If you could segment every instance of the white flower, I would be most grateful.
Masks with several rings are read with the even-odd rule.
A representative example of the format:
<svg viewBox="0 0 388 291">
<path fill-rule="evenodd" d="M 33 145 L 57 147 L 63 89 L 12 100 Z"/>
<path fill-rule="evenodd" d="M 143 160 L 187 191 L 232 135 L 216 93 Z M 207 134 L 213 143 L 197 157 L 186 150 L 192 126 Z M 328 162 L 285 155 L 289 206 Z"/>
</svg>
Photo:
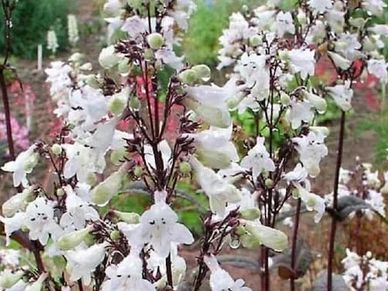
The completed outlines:
<svg viewBox="0 0 388 291">
<path fill-rule="evenodd" d="M 332 0 L 309 0 L 308 3 L 310 7 L 318 13 L 324 13 L 328 11 L 333 8 Z"/>
<path fill-rule="evenodd" d="M 342 70 L 346 70 L 351 66 L 352 62 L 347 59 L 343 57 L 339 54 L 329 51 L 328 54 L 331 58 L 337 67 L 341 68 Z"/>
<path fill-rule="evenodd" d="M 103 283 L 102 287 L 102 291 L 126 291 L 124 290 L 132 291 L 130 290 L 152 291 L 156 290 L 154 286 L 148 281 L 142 278 L 143 264 L 136 251 L 131 250 L 131 254 L 123 259 L 119 264 L 115 265 L 109 265 L 106 270 L 106 274 L 109 279 Z"/>
<path fill-rule="evenodd" d="M 77 175 L 77 179 L 81 182 L 86 182 L 89 174 L 92 173 L 97 172 L 101 173 L 105 166 L 105 161 L 102 155 L 98 154 L 89 147 L 86 147 L 78 142 L 73 144 L 63 144 L 62 146 L 66 152 L 67 160 L 64 166 L 64 177 L 67 179 Z"/>
<path fill-rule="evenodd" d="M 365 0 L 363 1 L 362 2 L 362 7 L 366 9 L 367 10 L 369 14 L 380 16 L 381 16 L 384 11 L 384 8 L 388 6 L 387 5 L 383 0 Z"/>
<path fill-rule="evenodd" d="M 308 172 L 310 176 L 314 177 L 318 175 L 320 171 L 319 164 L 321 159 L 328 154 L 328 150 L 324 143 L 325 135 L 311 131 L 307 136 L 297 137 L 293 138 L 293 140 L 296 144 L 296 149 L 300 156 L 300 160 Z"/>
<path fill-rule="evenodd" d="M 247 156 L 242 159 L 240 165 L 244 168 L 252 171 L 253 177 L 257 178 L 261 173 L 265 172 L 271 172 L 275 170 L 275 165 L 266 149 L 264 143 L 266 139 L 262 137 L 258 137 L 256 144 L 253 148 L 249 150 Z"/>
<path fill-rule="evenodd" d="M 360 58 L 364 56 L 363 55 L 360 51 L 361 47 L 362 47 L 359 41 L 358 40 L 358 35 L 354 34 L 346 33 L 342 33 L 339 37 L 339 38 L 335 43 L 335 51 L 340 54 L 341 54 L 347 59 L 351 61 L 355 61 L 355 60 Z"/>
<path fill-rule="evenodd" d="M 325 199 L 315 194 L 310 192 L 310 185 L 309 183 L 305 183 L 305 187 L 302 187 L 300 183 L 298 183 L 294 182 L 293 184 L 296 188 L 298 190 L 299 196 L 306 206 L 307 210 L 310 211 L 314 210 L 318 213 L 314 216 L 314 223 L 318 223 L 321 219 L 326 210 Z"/>
<path fill-rule="evenodd" d="M 353 91 L 350 87 L 350 81 L 348 81 L 343 84 L 336 85 L 333 87 L 327 87 L 327 89 L 329 93 L 333 98 L 335 102 L 340 109 L 344 111 L 348 111 L 352 108 L 351 103 L 353 95 Z"/>
<path fill-rule="evenodd" d="M 172 49 L 166 48 L 162 48 L 155 52 L 155 58 L 163 63 L 176 70 L 176 71 L 180 71 L 183 67 L 183 61 L 184 57 L 178 57 Z"/>
<path fill-rule="evenodd" d="M 140 223 L 131 231 L 126 234 L 131 245 L 137 247 L 141 247 L 146 244 L 150 245 L 158 255 L 165 258 L 169 255 L 172 243 L 179 244 L 190 244 L 194 242 L 194 238 L 188 229 L 182 224 L 178 223 L 178 216 L 165 201 L 168 193 L 164 192 L 155 192 L 155 204 L 148 210 L 144 212 L 140 218 Z"/>
<path fill-rule="evenodd" d="M 38 197 L 32 202 L 27 206 L 25 213 L 24 225 L 29 229 L 29 238 L 32 240 L 39 240 L 42 245 L 46 245 L 50 235 L 54 239 L 58 237 L 62 231 L 58 224 L 56 223 L 54 215 L 54 209 L 55 203 L 42 197 Z"/>
<path fill-rule="evenodd" d="M 388 73 L 387 69 L 388 65 L 383 59 L 379 60 L 375 59 L 371 59 L 367 61 L 368 65 L 368 72 L 373 75 L 380 79 L 380 83 L 381 82 L 385 84 L 388 82 Z"/>
<path fill-rule="evenodd" d="M 67 260 L 67 264 L 66 268 L 70 275 L 70 280 L 74 282 L 82 278 L 84 285 L 89 285 L 91 281 L 91 274 L 96 268 L 103 260 L 105 256 L 105 248 L 107 243 L 103 243 L 101 244 L 95 244 L 88 248 L 81 248 L 77 250 L 73 250 L 66 252 L 65 256 Z"/>
<path fill-rule="evenodd" d="M 228 83 L 223 87 L 203 85 L 194 87 L 186 87 L 187 96 L 184 98 L 183 102 L 188 108 L 192 110 L 197 114 L 199 118 L 211 125 L 222 128 L 226 128 L 230 126 L 231 122 L 231 118 L 227 104 L 228 99 L 233 96 L 234 90 L 231 90 L 231 83 Z"/>
<path fill-rule="evenodd" d="M 245 282 L 241 279 L 235 280 L 231 277 L 229 273 L 228 273 L 220 267 L 215 257 L 213 255 L 209 256 L 204 256 L 204 260 L 211 272 L 210 277 L 210 287 L 212 291 L 222 291 L 226 290 L 235 291 L 251 291 L 251 289 L 247 287 L 244 287 Z"/>
<path fill-rule="evenodd" d="M 26 175 L 32 172 L 33 169 L 37 163 L 38 159 L 38 154 L 35 150 L 37 145 L 32 145 L 25 151 L 20 153 L 14 161 L 7 162 L 1 169 L 8 172 L 13 172 L 13 183 L 15 187 L 19 186 L 21 184 L 25 187 L 29 185 Z"/>
<path fill-rule="evenodd" d="M 159 256 L 155 251 L 151 250 L 148 252 L 149 256 L 147 260 L 147 265 L 149 269 L 153 271 L 153 275 L 159 277 L 159 273 L 162 276 L 154 283 L 154 287 L 158 289 L 162 289 L 166 287 L 168 283 L 167 275 L 166 262 L 165 258 Z M 185 279 L 186 271 L 186 263 L 184 259 L 178 255 L 178 249 L 177 245 L 173 244 L 172 243 L 171 248 L 170 255 L 172 267 L 172 271 L 173 285 L 175 286 L 179 286 L 181 282 Z"/>
<path fill-rule="evenodd" d="M 202 189 L 208 197 L 211 211 L 219 216 L 223 217 L 224 216 L 227 203 L 238 203 L 241 199 L 241 194 L 239 190 L 233 185 L 229 183 L 218 175 L 212 170 L 202 165 L 199 161 L 192 157 L 190 161 L 195 173 L 196 180 L 200 185 Z"/>
<path fill-rule="evenodd" d="M 313 76 L 314 75 L 315 67 L 315 57 L 314 59 L 315 52 L 314 50 L 302 49 L 291 49 L 293 50 L 286 51 L 282 51 L 279 53 L 284 55 L 284 56 L 289 62 L 291 68 L 291 72 L 294 73 L 298 73 L 300 72 L 302 79 L 306 79 L 308 75 L 309 76 Z"/>
<path fill-rule="evenodd" d="M 257 241 L 261 244 L 276 251 L 282 251 L 287 248 L 288 244 L 288 238 L 286 234 L 281 231 L 261 224 L 259 220 L 251 221 L 241 219 L 240 221 L 246 232 L 243 236 L 245 235 L 252 240 Z"/>
<path fill-rule="evenodd" d="M 101 66 L 105 69 L 109 69 L 117 65 L 121 58 L 119 57 L 115 51 L 115 47 L 112 45 L 102 49 L 101 51 L 98 59 Z"/>
<path fill-rule="evenodd" d="M 277 33 L 279 37 L 283 37 L 285 33 L 295 34 L 295 28 L 292 17 L 292 16 L 290 12 L 283 13 L 285 12 L 279 11 L 276 17 L 276 23 Z"/>
<path fill-rule="evenodd" d="M 121 28 L 121 30 L 128 33 L 129 37 L 136 39 L 136 38 L 142 34 L 147 32 L 147 27 L 143 20 L 138 16 L 136 15 L 126 19 L 124 23 Z"/>
<path fill-rule="evenodd" d="M 302 124 L 302 122 L 309 123 L 314 119 L 314 108 L 312 104 L 308 102 L 299 102 L 292 100 L 290 106 L 289 113 L 287 117 L 291 123 L 291 128 L 295 129 L 299 128 Z"/>
<path fill-rule="evenodd" d="M 19 211 L 23 211 L 27 205 L 30 198 L 32 198 L 32 191 L 29 187 L 29 189 L 24 189 L 22 192 L 10 197 L 8 200 L 3 203 L 2 208 L 2 213 L 7 217 L 11 217 Z"/>
<path fill-rule="evenodd" d="M 230 127 L 225 129 L 221 128 L 211 127 L 207 130 L 202 131 L 196 134 L 192 134 L 186 135 L 190 138 L 193 138 L 196 146 L 196 154 L 201 162 L 206 166 L 211 168 L 222 169 L 227 167 L 233 162 L 237 162 L 239 158 L 236 147 L 231 140 L 233 127 L 232 124 Z"/>
<path fill-rule="evenodd" d="M 85 227 L 87 221 L 94 221 L 99 219 L 99 215 L 97 211 L 87 203 L 83 201 L 80 197 L 78 197 L 73 189 L 69 185 L 64 188 L 67 195 L 66 198 L 66 211 L 61 217 L 60 221 L 60 225 L 67 231 L 72 231 L 81 229 Z"/>
<path fill-rule="evenodd" d="M 6 235 L 6 245 L 8 246 L 10 243 L 10 238 L 13 233 L 18 230 L 23 226 L 24 222 L 26 216 L 25 213 L 19 212 L 12 217 L 8 218 L 6 218 L 0 215 L 0 220 L 4 225 L 4 231 Z"/>
</svg>

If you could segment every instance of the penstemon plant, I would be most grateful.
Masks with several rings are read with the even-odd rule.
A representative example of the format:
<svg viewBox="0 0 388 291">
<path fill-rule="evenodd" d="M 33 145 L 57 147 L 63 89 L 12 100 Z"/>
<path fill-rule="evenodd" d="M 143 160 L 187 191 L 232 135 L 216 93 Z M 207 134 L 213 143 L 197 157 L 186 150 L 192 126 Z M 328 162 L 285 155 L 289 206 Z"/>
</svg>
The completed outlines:
<svg viewBox="0 0 388 291">
<path fill-rule="evenodd" d="M 210 84 L 212 70 L 204 64 L 190 65 L 174 51 L 188 27 L 188 19 L 196 8 L 192 0 L 108 0 L 104 7 L 107 22 L 110 45 L 102 49 L 98 59 L 102 69 L 100 73 L 94 74 L 90 63 L 85 62 L 83 54 L 75 53 L 66 62 L 56 61 L 46 70 L 52 98 L 57 104 L 55 114 L 63 120 L 63 128 L 53 142 L 38 142 L 3 166 L 2 170 L 13 173 L 13 183 L 20 191 L 3 204 L 0 220 L 4 225 L 7 242 L 17 234 L 32 244 L 37 266 L 26 267 L 13 259 L 14 253 L 6 254 L 9 262 L 0 275 L 0 287 L 6 290 L 87 290 L 200 290 L 210 274 L 209 284 L 212 290 L 251 290 L 241 278 L 236 280 L 222 268 L 217 259 L 228 242 L 233 247 L 256 249 L 260 258 L 261 290 L 271 290 L 270 269 L 280 252 L 289 257 L 290 289 L 296 291 L 295 280 L 304 274 L 297 272 L 300 247 L 299 221 L 302 212 L 313 211 L 316 224 L 328 210 L 332 217 L 327 276 L 324 283 L 328 290 L 336 290 L 332 279 L 334 250 L 338 205 L 338 193 L 346 112 L 351 111 L 352 85 L 366 71 L 387 82 L 387 66 L 379 51 L 384 47 L 380 36 L 387 34 L 388 26 L 371 24 L 371 15 L 381 14 L 385 5 L 382 1 L 300 1 L 290 10 L 280 1 L 272 1 L 251 11 L 247 9 L 231 16 L 229 26 L 220 38 L 219 69 L 228 67 L 227 82 L 221 86 Z M 199 247 L 193 279 L 185 275 L 187 267 L 181 252 L 182 245 L 194 244 L 195 239 L 189 229 L 179 221 L 175 202 L 180 194 L 177 184 L 181 182 L 190 182 L 208 197 L 207 213 L 203 217 L 203 236 L 198 239 Z M 319 176 L 321 160 L 329 153 L 324 142 L 329 129 L 316 125 L 316 117 L 326 111 L 327 95 L 342 111 L 334 190 L 331 201 L 311 192 L 310 178 Z M 112 200 L 115 196 L 128 194 L 139 188 L 152 197 L 152 204 L 141 214 L 117 211 Z M 315 66 L 322 59 L 329 59 L 338 76 L 331 84 L 325 83 L 316 76 Z M 53 174 L 51 187 L 44 187 L 30 175 L 38 163 L 46 164 Z M 291 211 L 295 218 L 283 220 L 294 229 L 290 238 L 279 227 L 280 220 Z M 236 122 L 241 117 L 253 119 L 253 130 L 245 132 Z M 196 206 L 195 196 L 191 201 Z"/>
</svg>

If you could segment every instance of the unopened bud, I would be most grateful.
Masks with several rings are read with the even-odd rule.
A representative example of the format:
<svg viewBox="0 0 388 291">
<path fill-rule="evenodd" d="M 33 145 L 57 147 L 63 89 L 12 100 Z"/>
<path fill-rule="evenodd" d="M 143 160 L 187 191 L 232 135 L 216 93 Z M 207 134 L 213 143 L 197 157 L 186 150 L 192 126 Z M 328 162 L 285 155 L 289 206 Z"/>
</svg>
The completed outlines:
<svg viewBox="0 0 388 291">
<path fill-rule="evenodd" d="M 255 47 L 258 46 L 262 44 L 262 37 L 257 35 L 253 36 L 249 39 L 250 46 L 251 45 Z"/>
<path fill-rule="evenodd" d="M 183 174 L 189 174 L 192 170 L 191 166 L 188 162 L 184 161 L 179 164 L 179 171 Z"/>
<path fill-rule="evenodd" d="M 141 166 L 135 166 L 133 171 L 135 176 L 137 177 L 141 177 L 143 173 L 143 170 Z"/>
<path fill-rule="evenodd" d="M 144 54 L 144 56 L 145 60 L 149 61 L 153 60 L 154 56 L 154 51 L 153 53 L 152 49 L 145 49 Z"/>
<path fill-rule="evenodd" d="M 91 227 L 86 227 L 86 228 L 68 233 L 60 237 L 58 241 L 58 245 L 61 250 L 70 250 L 80 245 L 89 234 L 91 230 Z"/>
<path fill-rule="evenodd" d="M 122 221 L 129 224 L 135 224 L 139 223 L 140 219 L 140 217 L 137 213 L 123 212 L 118 211 L 114 211 L 114 213 L 120 221 Z"/>
<path fill-rule="evenodd" d="M 14 273 L 9 270 L 6 270 L 2 272 L 0 278 L 0 287 L 5 288 L 3 289 L 8 289 L 15 285 L 22 277 L 24 273 L 22 271 L 18 271 Z"/>
<path fill-rule="evenodd" d="M 53 144 L 51 148 L 51 151 L 56 155 L 60 155 L 62 153 L 62 149 L 61 145 L 57 144 Z"/>
<path fill-rule="evenodd" d="M 259 209 L 257 208 L 252 208 L 248 209 L 240 211 L 241 216 L 243 219 L 250 220 L 254 220 L 258 218 L 260 218 L 261 214 Z"/>
<path fill-rule="evenodd" d="M 161 48 L 163 45 L 165 41 L 163 36 L 161 34 L 157 33 L 153 33 L 147 36 L 147 41 L 149 45 L 151 48 L 156 50 Z"/>
<path fill-rule="evenodd" d="M 201 64 L 202 65 L 197 65 L 192 68 L 196 73 L 198 78 L 202 79 L 204 81 L 208 81 L 211 77 L 211 70 L 207 65 Z"/>
<path fill-rule="evenodd" d="M 198 76 L 196 71 L 192 69 L 187 69 L 179 74 L 178 77 L 183 83 L 187 84 L 192 85 L 196 82 L 198 81 Z"/>
<path fill-rule="evenodd" d="M 274 184 L 273 180 L 269 178 L 268 177 L 265 181 L 265 186 L 268 188 L 272 188 Z"/>
<path fill-rule="evenodd" d="M 121 236 L 119 231 L 115 230 L 110 233 L 110 238 L 114 241 L 115 241 L 119 240 Z"/>
</svg>

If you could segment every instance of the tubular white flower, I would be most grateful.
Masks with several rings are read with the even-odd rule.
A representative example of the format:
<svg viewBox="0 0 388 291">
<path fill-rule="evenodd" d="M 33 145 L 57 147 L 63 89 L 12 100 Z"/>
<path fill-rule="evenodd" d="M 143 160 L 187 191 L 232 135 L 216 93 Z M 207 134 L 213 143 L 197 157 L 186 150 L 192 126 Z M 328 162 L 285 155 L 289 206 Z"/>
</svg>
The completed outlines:
<svg viewBox="0 0 388 291">
<path fill-rule="evenodd" d="M 205 193 L 209 199 L 210 208 L 212 211 L 214 213 L 221 217 L 224 216 L 227 203 L 236 203 L 241 200 L 241 194 L 239 190 L 233 185 L 229 183 L 216 174 L 213 170 L 202 165 L 196 158 L 192 157 L 190 160 L 190 164 L 194 170 L 196 179 Z"/>
</svg>

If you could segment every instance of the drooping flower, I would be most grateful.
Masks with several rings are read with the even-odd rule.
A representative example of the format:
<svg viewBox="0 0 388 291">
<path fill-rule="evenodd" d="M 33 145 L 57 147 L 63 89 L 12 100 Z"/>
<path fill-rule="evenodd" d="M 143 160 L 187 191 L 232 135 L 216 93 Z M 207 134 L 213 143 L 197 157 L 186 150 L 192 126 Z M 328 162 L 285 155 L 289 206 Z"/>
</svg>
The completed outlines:
<svg viewBox="0 0 388 291">
<path fill-rule="evenodd" d="M 309 0 L 308 3 L 310 7 L 318 13 L 324 13 L 328 11 L 333 8 L 332 0 Z"/>
<path fill-rule="evenodd" d="M 314 75 L 315 67 L 315 57 L 314 59 L 315 52 L 314 50 L 304 49 L 293 49 L 288 51 L 286 50 L 280 52 L 281 57 L 289 63 L 292 73 L 300 73 L 302 78 L 302 79 L 306 79 L 310 74 L 310 76 Z"/>
<path fill-rule="evenodd" d="M 327 87 L 327 89 L 329 93 L 333 98 L 335 102 L 340 109 L 344 111 L 348 111 L 352 108 L 351 103 L 353 95 L 353 91 L 350 86 L 350 81 L 348 81 L 343 84 L 339 84 L 332 87 Z"/>
<path fill-rule="evenodd" d="M 295 32 L 295 28 L 291 13 L 289 12 L 287 12 L 279 11 L 276 17 L 276 23 L 277 33 L 279 37 L 283 37 L 286 33 L 294 34 Z"/>
<path fill-rule="evenodd" d="M 102 287 L 102 291 L 110 291 L 114 290 L 118 291 L 133 290 L 156 291 L 155 287 L 147 280 L 143 279 L 142 274 L 143 268 L 143 264 L 136 251 L 131 250 L 131 254 L 126 257 L 117 265 L 109 265 L 106 270 L 106 274 L 109 279 L 103 283 Z"/>
<path fill-rule="evenodd" d="M 27 187 L 29 183 L 28 182 L 26 175 L 32 172 L 33 169 L 36 165 L 38 161 L 38 153 L 34 150 L 36 150 L 36 145 L 32 145 L 25 151 L 20 153 L 14 161 L 8 162 L 2 166 L 2 171 L 13 172 L 13 183 L 15 187 L 19 186 L 21 183 L 23 187 Z"/>
<path fill-rule="evenodd" d="M 150 209 L 144 212 L 140 218 L 140 223 L 131 231 L 125 232 L 131 245 L 140 248 L 147 244 L 153 248 L 158 255 L 165 258 L 169 255 L 172 243 L 177 244 L 189 244 L 193 243 L 194 239 L 190 231 L 182 224 L 178 223 L 178 216 L 165 201 L 167 194 L 164 190 L 163 192 L 155 192 L 154 198 L 155 202 Z"/>
<path fill-rule="evenodd" d="M 321 219 L 326 210 L 325 199 L 315 194 L 310 192 L 310 185 L 309 183 L 305 183 L 305 187 L 304 187 L 299 183 L 293 183 L 293 184 L 296 188 L 298 191 L 299 196 L 306 206 L 307 210 L 311 211 L 313 210 L 317 212 L 314 218 L 315 223 L 318 223 Z"/>
<path fill-rule="evenodd" d="M 251 171 L 254 177 L 258 177 L 261 173 L 265 172 L 271 172 L 275 170 L 275 165 L 270 156 L 264 144 L 266 138 L 258 137 L 256 144 L 253 148 L 249 150 L 247 156 L 242 159 L 240 165 L 244 168 Z"/>
<path fill-rule="evenodd" d="M 88 248 L 80 248 L 76 250 L 73 250 L 66 252 L 65 256 L 67 260 L 67 264 L 66 268 L 70 275 L 70 280 L 74 282 L 82 278 L 84 285 L 89 285 L 91 281 L 91 274 L 96 268 L 103 260 L 105 256 L 105 248 L 108 243 L 105 242 L 101 244 L 95 244 Z"/>
<path fill-rule="evenodd" d="M 67 195 L 66 198 L 66 212 L 61 216 L 60 223 L 61 227 L 66 231 L 72 231 L 81 229 L 85 227 L 88 221 L 94 221 L 99 219 L 99 215 L 97 211 L 91 206 L 86 202 L 81 199 L 69 185 L 64 188 Z"/>
<path fill-rule="evenodd" d="M 209 199 L 210 208 L 212 211 L 214 213 L 221 217 L 224 217 L 226 207 L 228 203 L 236 203 L 241 200 L 241 194 L 239 190 L 233 185 L 215 173 L 213 170 L 202 165 L 196 158 L 192 157 L 190 162 L 194 170 L 196 179 L 205 193 Z"/>
<path fill-rule="evenodd" d="M 189 134 L 188 137 L 194 139 L 194 143 L 196 146 L 196 154 L 201 162 L 206 166 L 211 168 L 220 169 L 228 167 L 232 162 L 237 162 L 239 158 L 236 148 L 232 141 L 230 141 L 232 134 L 232 126 L 226 129 L 211 127 L 207 130 L 205 130 L 195 134 Z"/>
<path fill-rule="evenodd" d="M 300 156 L 300 160 L 308 172 L 310 176 L 314 177 L 318 175 L 320 171 L 319 164 L 321 159 L 328 154 L 328 149 L 324 143 L 325 135 L 321 132 L 315 132 L 311 131 L 308 135 L 304 135 L 301 137 L 296 137 L 292 139 L 296 144 L 296 149 Z"/>
<path fill-rule="evenodd" d="M 237 291 L 251 291 L 250 287 L 244 287 L 245 283 L 242 279 L 235 280 L 231 277 L 229 273 L 222 269 L 219 265 L 216 258 L 212 255 L 210 256 L 204 256 L 204 260 L 211 272 L 210 277 L 210 286 L 212 291 L 222 291 L 226 290 Z"/>
<path fill-rule="evenodd" d="M 27 227 L 29 231 L 29 238 L 32 240 L 39 240 L 42 245 L 46 245 L 47 242 L 50 236 L 54 239 L 58 237 L 62 231 L 62 230 L 59 226 L 55 220 L 54 213 L 54 202 L 46 199 L 42 197 L 38 197 L 32 202 L 27 206 L 25 213 L 25 217 L 23 225 Z"/>
</svg>

